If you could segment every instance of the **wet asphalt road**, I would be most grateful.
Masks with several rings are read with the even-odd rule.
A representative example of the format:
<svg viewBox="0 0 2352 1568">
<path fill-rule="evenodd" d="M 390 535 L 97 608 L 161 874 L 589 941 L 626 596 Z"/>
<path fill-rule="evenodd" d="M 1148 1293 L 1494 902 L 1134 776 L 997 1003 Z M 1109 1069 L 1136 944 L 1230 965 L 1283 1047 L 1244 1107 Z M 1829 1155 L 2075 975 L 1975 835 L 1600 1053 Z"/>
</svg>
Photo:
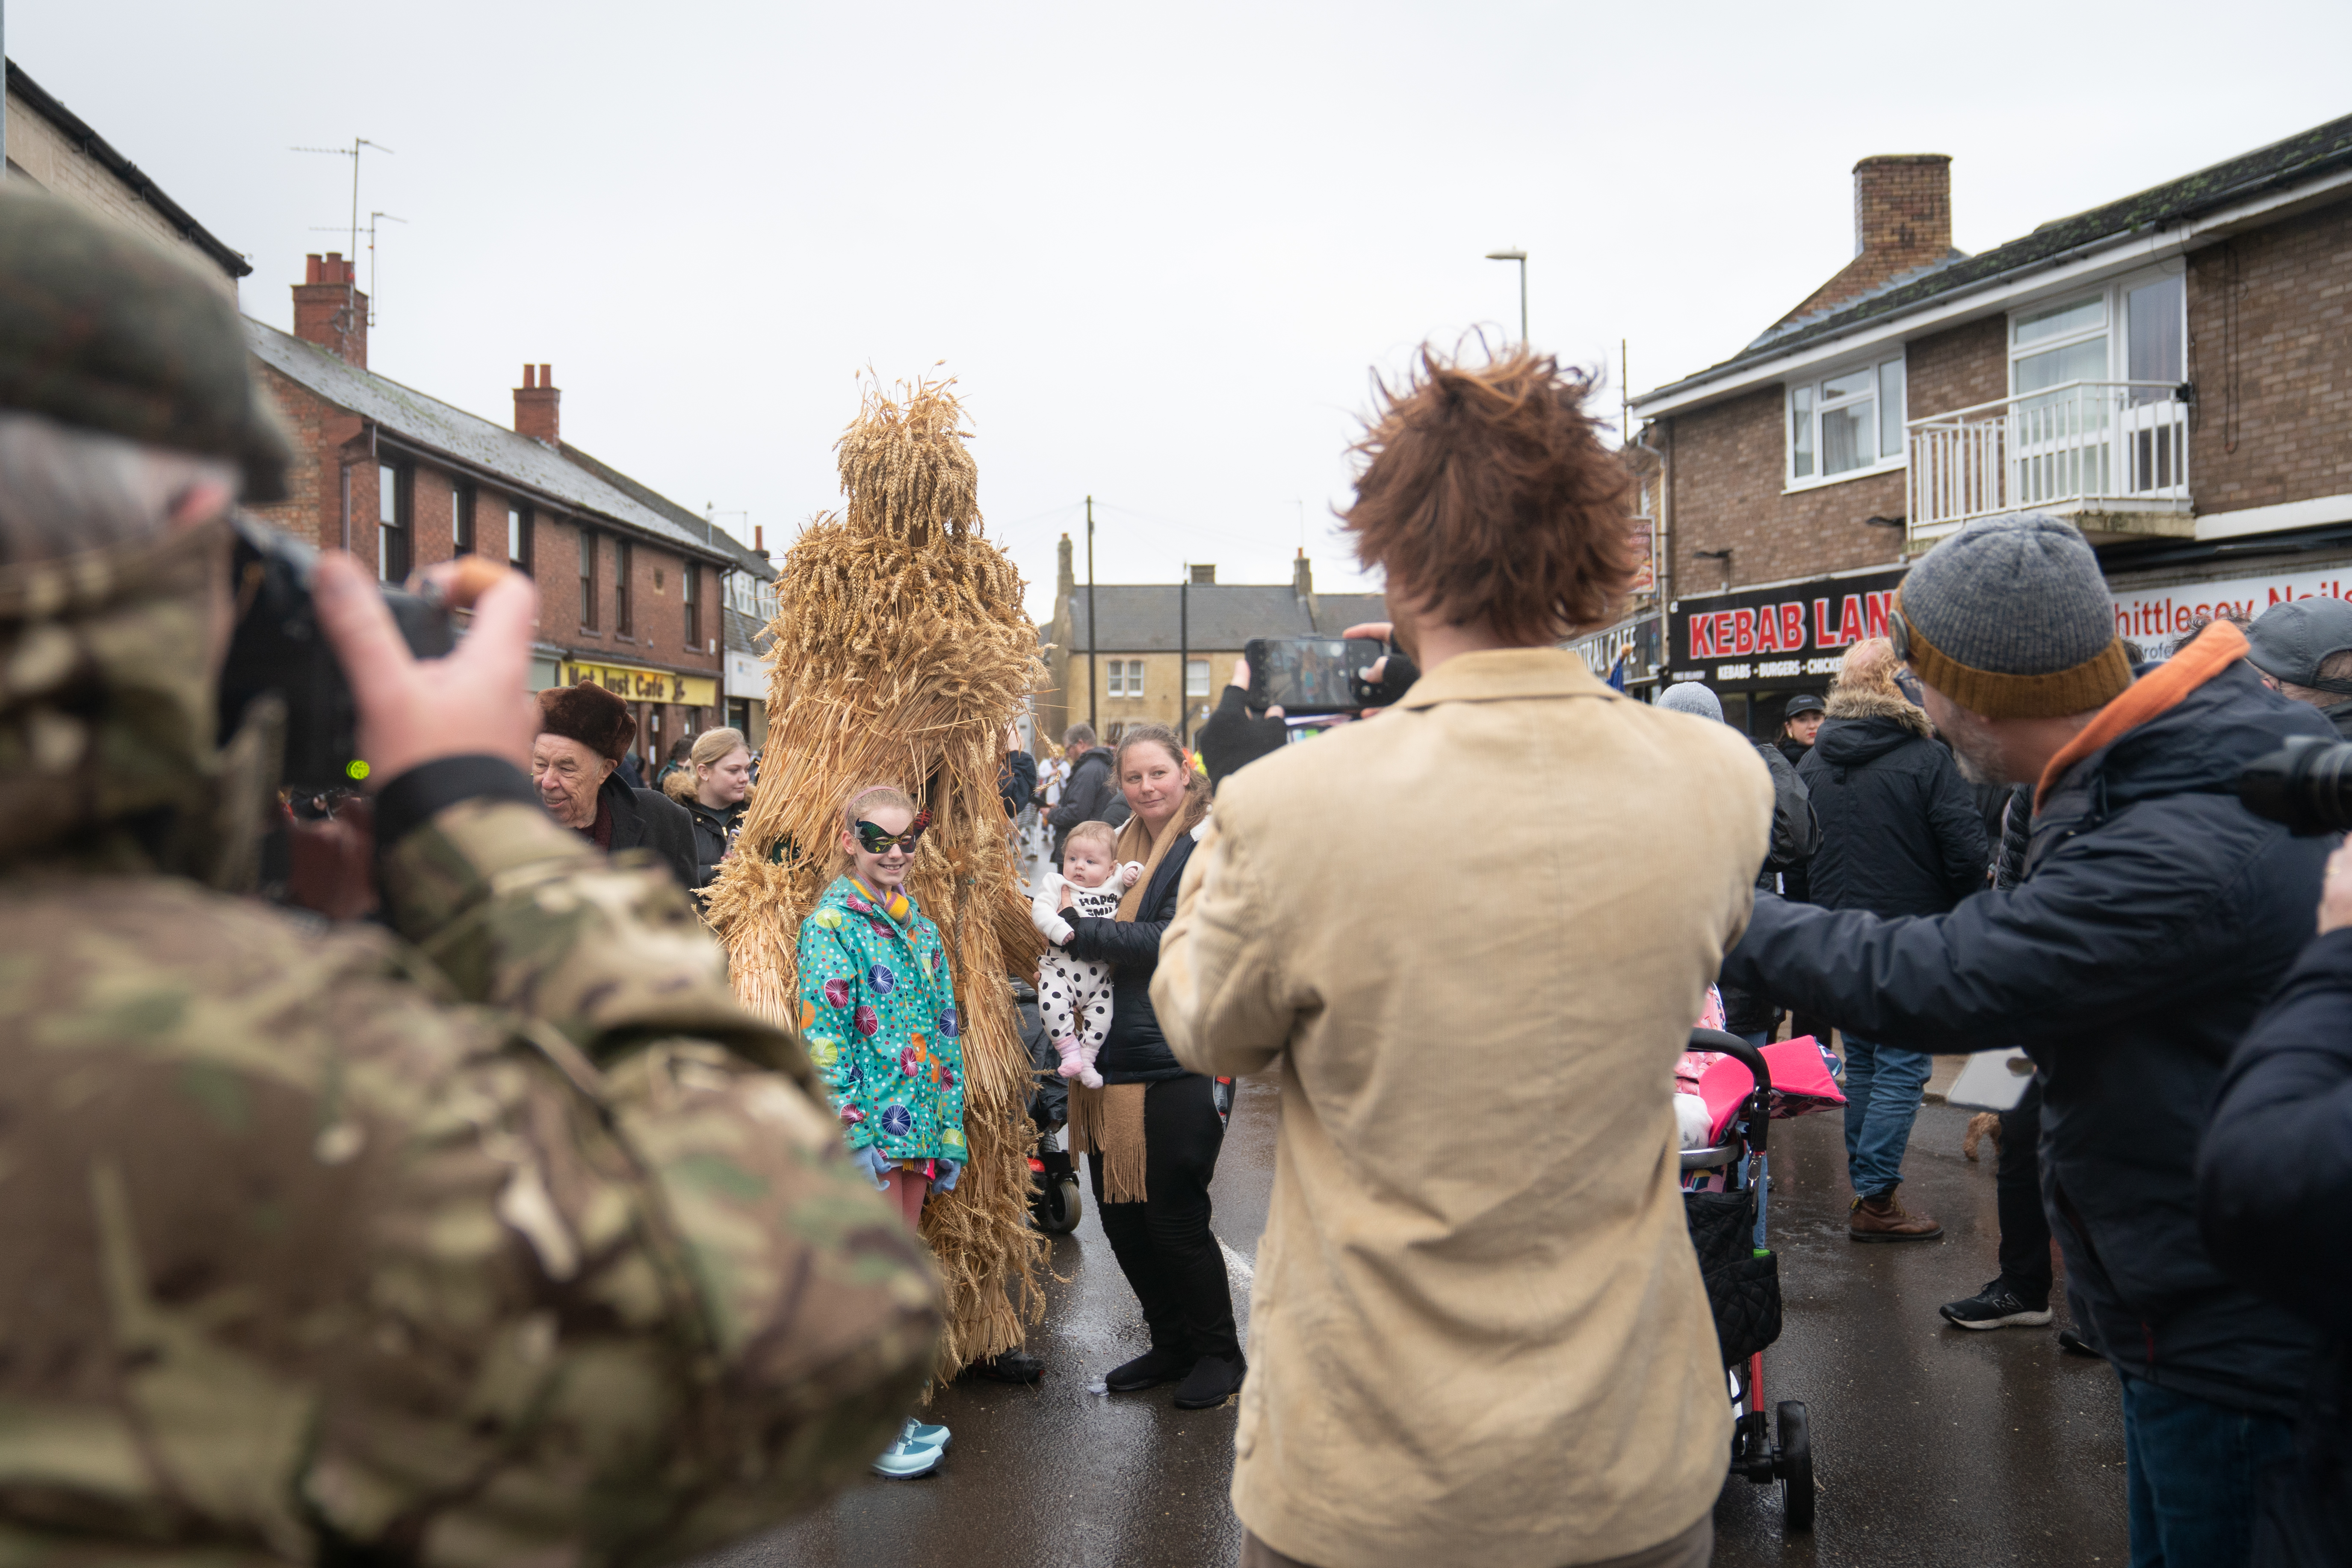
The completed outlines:
<svg viewBox="0 0 2352 1568">
<path fill-rule="evenodd" d="M 1782 1255 L 1785 1331 L 1766 1359 L 1766 1396 L 1808 1404 L 1815 1454 L 1818 1516 L 1811 1534 L 1783 1537 L 1779 1489 L 1729 1481 L 1716 1507 L 1717 1568 L 1809 1564 L 2080 1565 L 2126 1562 L 2121 1422 L 2116 1380 L 2104 1363 L 2061 1355 L 2052 1329 L 1966 1332 L 1942 1323 L 1936 1305 L 1972 1292 L 1997 1272 L 1991 1149 L 1977 1165 L 1961 1157 L 1966 1112 L 1924 1106 L 1906 1163 L 1906 1200 L 1944 1222 L 1940 1242 L 1862 1247 L 1846 1240 L 1843 1143 L 1834 1114 L 1775 1124 L 1772 1243 Z M 800 1523 L 706 1560 L 703 1568 L 1055 1568 L 1233 1563 L 1242 1534 L 1226 1501 L 1235 1409 L 1176 1413 L 1167 1388 L 1116 1399 L 1087 1393 L 1085 1384 L 1148 1345 L 1144 1327 L 1090 1211 L 1076 1234 L 1055 1240 L 1049 1317 L 1031 1341 L 1052 1370 L 1038 1389 L 963 1384 L 943 1391 L 926 1418 L 950 1426 L 955 1446 L 935 1476 L 912 1482 L 869 1481 Z M 1279 1099 L 1268 1081 L 1244 1082 L 1213 1191 L 1245 1328 L 1246 1267 L 1265 1222 Z"/>
</svg>

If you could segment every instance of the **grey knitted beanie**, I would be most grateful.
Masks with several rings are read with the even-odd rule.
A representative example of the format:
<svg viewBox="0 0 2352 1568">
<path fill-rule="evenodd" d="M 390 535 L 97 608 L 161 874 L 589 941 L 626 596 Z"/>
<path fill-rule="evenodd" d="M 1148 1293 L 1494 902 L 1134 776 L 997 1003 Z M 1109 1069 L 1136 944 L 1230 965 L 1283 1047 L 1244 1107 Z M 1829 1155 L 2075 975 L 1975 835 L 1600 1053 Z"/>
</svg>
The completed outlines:
<svg viewBox="0 0 2352 1568">
<path fill-rule="evenodd" d="M 2079 530 L 2040 513 L 2018 513 L 1972 521 L 1934 547 L 1907 574 L 1897 592 L 1896 647 L 1923 682 L 1970 711 L 1992 718 L 2061 716 L 2102 708 L 2132 682 L 2128 660 L 2116 635 L 2112 602 L 2096 558 Z"/>
<path fill-rule="evenodd" d="M 1669 686 L 1658 700 L 1657 707 L 1722 722 L 1724 717 L 1719 700 L 1710 689 L 1699 682 L 1683 682 Z"/>
</svg>

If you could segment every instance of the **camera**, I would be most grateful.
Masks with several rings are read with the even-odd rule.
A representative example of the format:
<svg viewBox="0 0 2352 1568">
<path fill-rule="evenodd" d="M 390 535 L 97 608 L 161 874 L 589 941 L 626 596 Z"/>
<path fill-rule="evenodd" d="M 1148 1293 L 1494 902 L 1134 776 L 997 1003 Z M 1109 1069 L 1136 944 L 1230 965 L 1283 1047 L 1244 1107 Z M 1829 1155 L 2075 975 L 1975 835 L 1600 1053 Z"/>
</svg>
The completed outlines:
<svg viewBox="0 0 2352 1568">
<path fill-rule="evenodd" d="M 2285 825 L 2298 837 L 2352 830 L 2352 742 L 2326 741 L 2315 737 L 2297 737 L 2288 740 L 2283 747 L 2252 762 L 2239 777 L 2238 793 L 2242 805 L 2260 816 Z"/>
<path fill-rule="evenodd" d="M 231 579 L 236 616 L 234 634 L 219 683 L 219 734 L 224 742 L 234 733 L 253 700 L 272 694 L 283 700 L 286 715 L 281 784 L 301 793 L 358 784 L 366 778 L 367 763 L 356 755 L 356 710 L 349 682 L 318 621 L 312 584 L 319 552 L 242 514 L 235 517 Z M 419 659 L 446 655 L 456 643 L 448 610 L 436 598 L 386 586 L 383 596 L 410 651 Z"/>
</svg>

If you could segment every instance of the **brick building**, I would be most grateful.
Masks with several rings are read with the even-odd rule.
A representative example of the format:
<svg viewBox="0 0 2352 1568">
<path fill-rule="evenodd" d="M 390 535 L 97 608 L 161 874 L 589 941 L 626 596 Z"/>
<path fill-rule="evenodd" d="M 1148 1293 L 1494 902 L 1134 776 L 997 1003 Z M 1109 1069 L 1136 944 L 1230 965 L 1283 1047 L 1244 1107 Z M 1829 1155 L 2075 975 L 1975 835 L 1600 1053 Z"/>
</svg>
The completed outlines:
<svg viewBox="0 0 2352 1568">
<path fill-rule="evenodd" d="M 1931 155 L 1867 158 L 1855 166 L 1855 259 L 1729 360 L 1632 401 L 1658 476 L 1668 679 L 1704 679 L 1759 735 L 1770 731 L 1789 694 L 1823 689 L 1844 644 L 1883 627 L 1886 601 L 1907 563 L 1974 516 L 2034 507 L 2073 520 L 2097 550 L 2116 599 L 2119 630 L 2160 655 L 2200 611 L 2328 593 L 2352 575 L 2352 116 L 2032 231 L 1975 257 L 1950 247 L 1950 161 Z"/>
<path fill-rule="evenodd" d="M 1090 718 L 1108 741 L 1128 724 L 1158 722 L 1189 735 L 1215 706 L 1245 643 L 1255 637 L 1337 636 L 1349 625 L 1387 618 L 1384 601 L 1378 594 L 1317 595 L 1312 586 L 1311 564 L 1301 551 L 1289 584 L 1217 584 L 1214 565 L 1194 565 L 1186 584 L 1094 585 L 1091 591 L 1097 630 L 1093 636 L 1090 685 L 1088 588 L 1075 578 L 1072 542 L 1066 534 L 1059 542 L 1055 614 L 1040 634 L 1051 676 L 1050 688 L 1032 700 L 1037 723 L 1047 736 L 1057 739 L 1068 725 Z"/>
<path fill-rule="evenodd" d="M 198 270 L 234 300 L 239 280 L 252 270 L 242 256 L 205 229 L 132 163 L 10 60 L 5 66 L 5 173 L 8 179 L 26 181 L 89 211 L 120 222 L 196 262 Z"/>
<path fill-rule="evenodd" d="M 395 582 L 417 567 L 473 552 L 498 553 L 538 580 L 541 599 L 532 689 L 591 680 L 626 698 L 635 708 L 641 750 L 658 757 L 677 740 L 725 721 L 720 691 L 724 613 L 734 575 L 772 580 L 774 569 L 711 523 L 561 439 L 559 391 L 549 365 L 525 365 L 509 430 L 372 373 L 366 367 L 367 299 L 342 257 L 310 256 L 304 282 L 293 286 L 295 331 L 291 335 L 248 318 L 246 329 L 260 375 L 276 396 L 298 448 L 286 501 L 255 509 L 257 515 L 323 548 L 347 548 Z"/>
</svg>

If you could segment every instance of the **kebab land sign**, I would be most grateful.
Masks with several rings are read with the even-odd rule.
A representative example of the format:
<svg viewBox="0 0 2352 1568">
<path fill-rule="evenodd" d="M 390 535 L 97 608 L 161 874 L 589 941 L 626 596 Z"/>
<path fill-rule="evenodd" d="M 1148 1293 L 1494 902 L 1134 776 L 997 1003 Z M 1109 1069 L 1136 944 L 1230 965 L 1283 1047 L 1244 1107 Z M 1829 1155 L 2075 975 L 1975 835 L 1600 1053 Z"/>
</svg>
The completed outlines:
<svg viewBox="0 0 2352 1568">
<path fill-rule="evenodd" d="M 2190 626 L 2202 618 L 2235 614 L 2256 618 L 2274 604 L 2321 597 L 2343 599 L 2352 583 L 2352 566 L 2341 565 L 2305 573 L 2179 584 L 2159 588 L 2113 590 L 2113 604 L 2117 636 L 2137 643 L 2152 660 L 2168 657 L 2187 637 Z"/>
<path fill-rule="evenodd" d="M 1677 602 L 1671 616 L 1673 681 L 1701 681 L 1718 689 L 1765 686 L 1835 674 L 1844 647 L 1867 637 L 1885 637 L 1895 590 L 1904 574 L 1897 570 Z"/>
</svg>

